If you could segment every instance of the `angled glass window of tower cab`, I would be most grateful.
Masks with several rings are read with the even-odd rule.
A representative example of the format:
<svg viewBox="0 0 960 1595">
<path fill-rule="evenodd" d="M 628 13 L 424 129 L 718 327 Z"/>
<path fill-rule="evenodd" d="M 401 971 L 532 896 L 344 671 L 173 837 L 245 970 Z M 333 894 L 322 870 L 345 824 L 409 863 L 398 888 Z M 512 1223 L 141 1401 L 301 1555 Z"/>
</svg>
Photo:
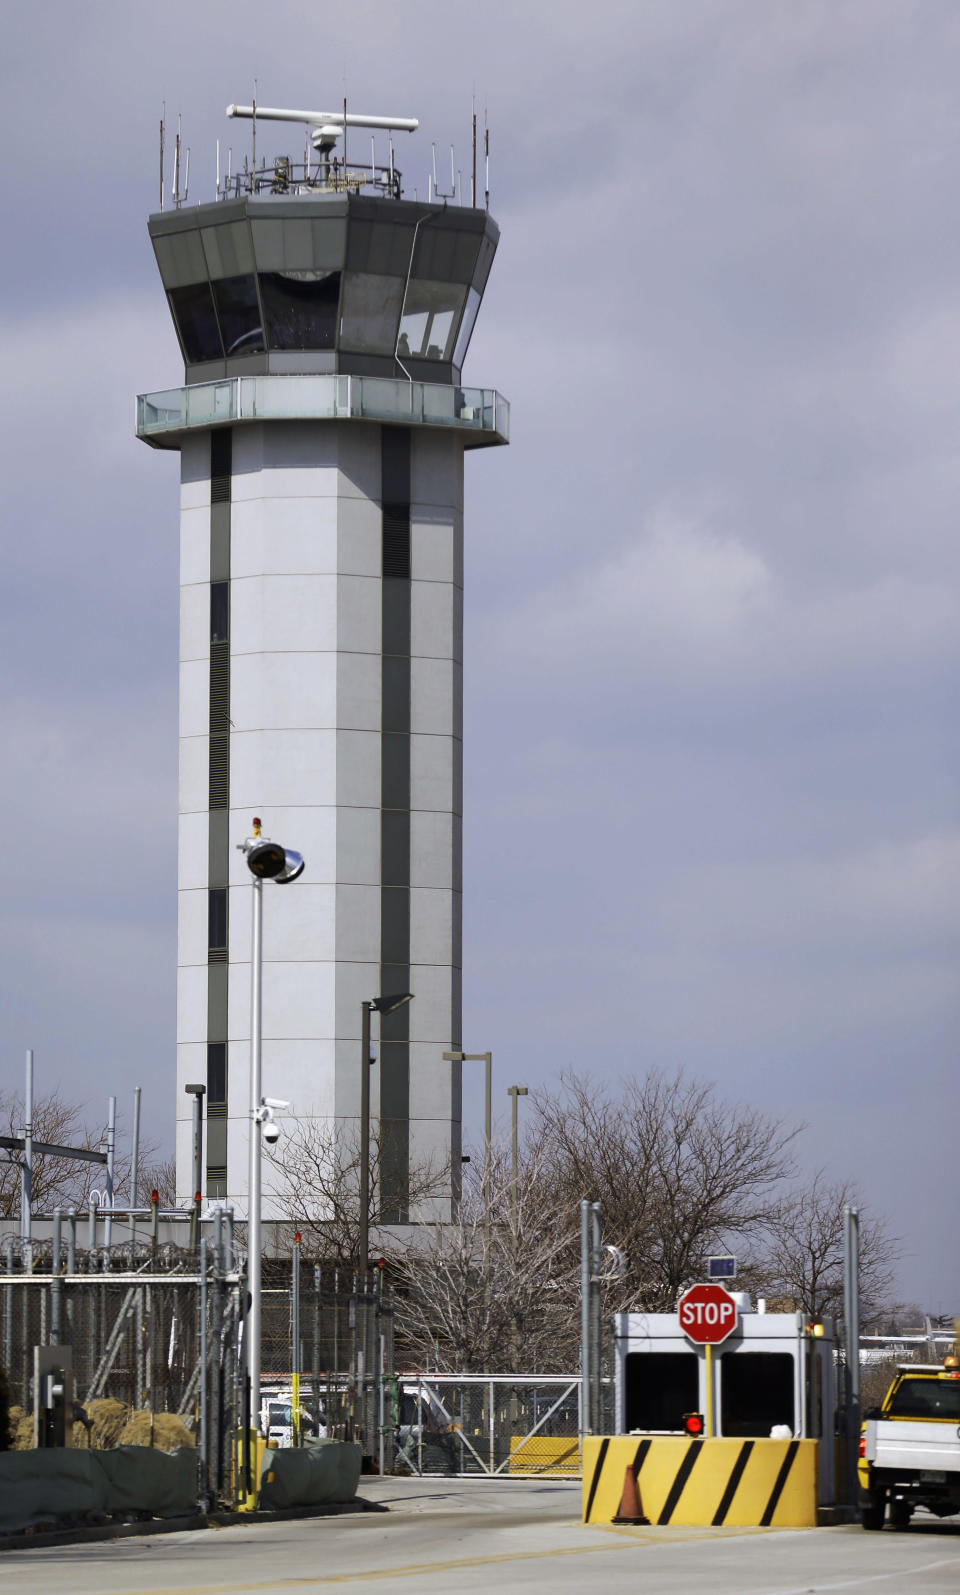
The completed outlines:
<svg viewBox="0 0 960 1595">
<path fill-rule="evenodd" d="M 177 1151 L 180 1197 L 193 1197 L 187 1081 L 206 1079 L 206 1194 L 224 1198 L 244 1219 L 248 1187 L 251 947 L 249 877 L 237 850 L 258 815 L 265 835 L 304 852 L 307 869 L 294 891 L 264 891 L 262 986 L 263 1088 L 285 1101 L 316 1145 L 357 1144 L 363 1004 L 382 994 L 413 993 L 413 1000 L 376 1019 L 370 1101 L 377 1158 L 371 1192 L 377 1222 L 396 1224 L 449 1218 L 460 1191 L 461 1068 L 443 1057 L 461 1046 L 464 453 L 507 442 L 510 409 L 494 389 L 464 388 L 461 374 L 500 234 L 487 209 L 404 198 L 392 166 L 372 182 L 333 164 L 318 143 L 308 171 L 283 160 L 222 187 L 215 202 L 177 206 L 149 217 L 149 231 L 185 368 L 183 388 L 140 398 L 138 435 L 181 456 L 181 578 Z M 421 1199 L 414 1169 L 445 1170 L 443 1198 Z"/>
<path fill-rule="evenodd" d="M 499 232 L 488 212 L 350 194 L 286 198 L 250 196 L 193 211 L 175 211 L 151 218 L 151 234 L 188 374 L 197 378 L 246 372 L 322 370 L 458 383 L 498 240 Z"/>
</svg>

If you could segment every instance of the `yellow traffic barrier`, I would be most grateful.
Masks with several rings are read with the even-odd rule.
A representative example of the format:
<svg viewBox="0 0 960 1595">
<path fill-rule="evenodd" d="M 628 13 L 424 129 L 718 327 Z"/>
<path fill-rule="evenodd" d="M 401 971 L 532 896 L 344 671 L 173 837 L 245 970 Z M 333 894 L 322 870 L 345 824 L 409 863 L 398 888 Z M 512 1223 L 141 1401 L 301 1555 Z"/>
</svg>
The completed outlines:
<svg viewBox="0 0 960 1595">
<path fill-rule="evenodd" d="M 581 1466 L 578 1436 L 562 1438 L 536 1435 L 531 1437 L 510 1436 L 509 1474 L 514 1475 L 524 1475 L 569 1477 L 579 1475 Z"/>
<path fill-rule="evenodd" d="M 245 1438 L 243 1429 L 236 1430 L 236 1478 L 238 1486 L 237 1497 L 237 1510 L 254 1512 L 257 1508 L 262 1459 L 267 1446 L 265 1438 L 256 1430 L 251 1428 L 249 1440 L 250 1449 L 251 1487 L 247 1492 L 245 1476 Z"/>
<path fill-rule="evenodd" d="M 583 1523 L 612 1523 L 619 1511 L 627 1468 L 633 1471 L 643 1515 L 653 1525 L 811 1527 L 817 1522 L 817 1440 L 697 1438 L 633 1435 L 583 1438 Z"/>
</svg>

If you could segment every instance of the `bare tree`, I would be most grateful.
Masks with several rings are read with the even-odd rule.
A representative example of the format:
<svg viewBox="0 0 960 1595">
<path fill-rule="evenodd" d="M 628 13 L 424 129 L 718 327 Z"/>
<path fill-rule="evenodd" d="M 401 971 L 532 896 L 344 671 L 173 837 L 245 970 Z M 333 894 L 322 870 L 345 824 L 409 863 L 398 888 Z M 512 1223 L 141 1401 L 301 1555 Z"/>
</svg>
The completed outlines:
<svg viewBox="0 0 960 1595">
<path fill-rule="evenodd" d="M 276 1200 L 285 1218 L 301 1233 L 309 1249 L 320 1259 L 342 1265 L 359 1263 L 360 1216 L 359 1193 L 360 1157 L 359 1131 L 338 1135 L 321 1120 L 310 1118 L 285 1122 L 284 1134 L 276 1148 L 266 1150 L 275 1170 Z M 411 1163 L 405 1191 L 406 1204 L 412 1212 L 433 1201 L 450 1202 L 451 1181 L 449 1161 Z M 368 1226 L 371 1240 L 383 1249 L 386 1240 L 378 1230 L 378 1194 L 380 1190 L 383 1155 L 381 1136 L 375 1128 L 371 1135 Z"/>
<path fill-rule="evenodd" d="M 711 1084 L 654 1071 L 625 1080 L 616 1096 L 585 1076 L 565 1076 L 559 1094 L 536 1093 L 528 1154 L 536 1158 L 553 1207 L 575 1212 L 584 1196 L 601 1203 L 604 1238 L 624 1251 L 628 1264 L 624 1276 L 606 1289 L 605 1310 L 672 1311 L 683 1287 L 702 1275 L 707 1254 L 735 1244 L 741 1252 L 757 1242 L 775 1208 L 777 1189 L 793 1172 L 791 1146 L 801 1127 L 719 1098 Z"/>
<path fill-rule="evenodd" d="M 424 1245 L 395 1252 L 390 1258 L 390 1275 L 397 1289 L 397 1331 L 404 1348 L 416 1362 L 448 1372 L 484 1372 L 555 1371 L 568 1367 L 575 1352 L 578 1323 L 579 1259 L 573 1257 L 571 1216 L 565 1207 L 553 1210 L 540 1161 L 535 1155 L 524 1158 L 515 1183 L 504 1151 L 495 1148 L 490 1169 L 490 1222 L 488 1227 L 481 1165 L 470 1164 L 460 1207 L 453 1223 L 435 1226 Z"/>
<path fill-rule="evenodd" d="M 893 1308 L 890 1300 L 900 1248 L 898 1240 L 889 1234 L 883 1219 L 868 1210 L 854 1182 L 831 1179 L 820 1169 L 809 1183 L 788 1192 L 780 1199 L 765 1220 L 766 1243 L 756 1261 L 761 1282 L 768 1294 L 793 1299 L 798 1310 L 813 1317 L 843 1318 L 843 1272 L 845 1209 L 849 1206 L 860 1210 L 859 1275 L 861 1322 Z"/>
</svg>

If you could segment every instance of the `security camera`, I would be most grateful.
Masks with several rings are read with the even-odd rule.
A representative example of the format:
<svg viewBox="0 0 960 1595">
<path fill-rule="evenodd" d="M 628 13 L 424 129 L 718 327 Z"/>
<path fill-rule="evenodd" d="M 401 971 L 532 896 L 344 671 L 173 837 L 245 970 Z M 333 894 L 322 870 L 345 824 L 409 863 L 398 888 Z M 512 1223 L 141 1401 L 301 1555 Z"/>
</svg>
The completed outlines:
<svg viewBox="0 0 960 1595">
<path fill-rule="evenodd" d="M 273 1146 L 279 1141 L 280 1135 L 280 1128 L 278 1124 L 271 1120 L 267 1120 L 263 1125 L 262 1132 L 264 1141 L 269 1145 Z"/>
</svg>

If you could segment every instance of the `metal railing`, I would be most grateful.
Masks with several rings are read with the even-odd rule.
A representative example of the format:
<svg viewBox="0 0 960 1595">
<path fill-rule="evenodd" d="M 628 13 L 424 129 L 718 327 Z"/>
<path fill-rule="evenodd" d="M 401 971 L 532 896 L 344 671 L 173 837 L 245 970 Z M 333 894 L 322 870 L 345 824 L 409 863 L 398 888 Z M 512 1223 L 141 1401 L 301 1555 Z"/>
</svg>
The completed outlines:
<svg viewBox="0 0 960 1595">
<path fill-rule="evenodd" d="M 136 431 L 140 439 L 156 441 L 196 428 L 258 420 L 354 419 L 455 429 L 493 443 L 509 441 L 509 403 L 494 389 L 460 387 L 390 378 L 332 375 L 268 374 L 228 378 L 140 395 L 137 399 Z"/>
</svg>

